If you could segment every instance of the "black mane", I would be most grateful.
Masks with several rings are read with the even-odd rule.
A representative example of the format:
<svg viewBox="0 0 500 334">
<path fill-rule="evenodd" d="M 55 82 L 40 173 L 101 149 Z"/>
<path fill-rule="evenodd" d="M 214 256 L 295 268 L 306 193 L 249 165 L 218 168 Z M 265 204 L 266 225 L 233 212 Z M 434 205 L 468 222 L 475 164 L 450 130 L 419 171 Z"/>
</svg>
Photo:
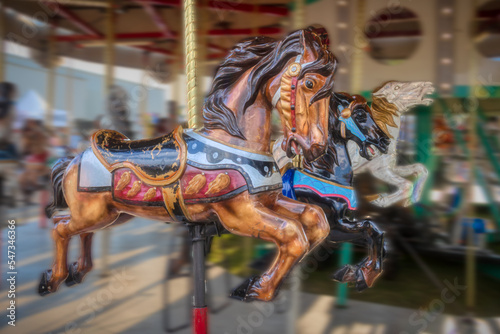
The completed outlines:
<svg viewBox="0 0 500 334">
<path fill-rule="evenodd" d="M 312 63 L 303 67 L 299 79 L 308 73 L 315 72 L 328 78 L 325 84 L 311 100 L 310 105 L 316 101 L 331 95 L 334 82 L 333 77 L 337 62 L 332 53 L 324 49 L 309 29 L 296 31 L 288 35 L 282 42 L 268 37 L 256 37 L 245 39 L 235 45 L 226 58 L 217 69 L 211 90 L 206 99 L 203 108 L 204 127 L 208 129 L 221 129 L 233 136 L 246 140 L 238 125 L 238 121 L 234 112 L 227 107 L 224 103 L 229 91 L 247 70 L 254 67 L 248 78 L 247 86 L 248 88 L 244 106 L 244 111 L 254 103 L 259 93 L 265 89 L 265 83 L 280 72 L 290 59 L 304 53 L 304 42 L 318 54 L 318 59 Z"/>
</svg>

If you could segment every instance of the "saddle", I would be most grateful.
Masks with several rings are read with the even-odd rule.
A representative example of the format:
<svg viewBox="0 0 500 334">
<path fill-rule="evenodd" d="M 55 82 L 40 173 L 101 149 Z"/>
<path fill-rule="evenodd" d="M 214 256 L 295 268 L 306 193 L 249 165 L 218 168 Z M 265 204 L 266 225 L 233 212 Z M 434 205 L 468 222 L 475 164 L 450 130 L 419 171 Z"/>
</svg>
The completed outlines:
<svg viewBox="0 0 500 334">
<path fill-rule="evenodd" d="M 112 172 L 120 168 L 130 168 L 142 182 L 155 186 L 163 186 L 168 185 L 178 180 L 182 175 L 186 167 L 187 146 L 182 136 L 183 131 L 181 126 L 178 126 L 172 133 L 152 139 L 136 140 L 130 140 L 125 135 L 113 130 L 100 130 L 94 133 L 91 140 L 92 150 L 101 163 L 105 166 L 108 171 Z"/>
</svg>

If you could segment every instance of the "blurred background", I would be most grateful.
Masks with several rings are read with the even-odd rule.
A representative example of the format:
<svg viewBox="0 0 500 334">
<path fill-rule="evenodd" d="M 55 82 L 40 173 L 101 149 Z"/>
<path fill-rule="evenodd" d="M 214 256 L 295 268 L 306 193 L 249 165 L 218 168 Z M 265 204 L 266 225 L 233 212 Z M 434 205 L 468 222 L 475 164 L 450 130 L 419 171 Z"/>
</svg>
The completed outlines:
<svg viewBox="0 0 500 334">
<path fill-rule="evenodd" d="M 247 277 L 264 271 L 275 251 L 273 245 L 229 235 L 214 239 L 207 265 L 211 333 L 500 333 L 500 0 L 271 0 L 198 0 L 196 23 L 198 34 L 198 102 L 209 91 L 214 70 L 234 44 L 247 36 L 264 35 L 279 39 L 295 29 L 321 23 L 330 33 L 330 47 L 339 61 L 334 89 L 371 98 L 371 92 L 386 81 L 431 81 L 436 88 L 434 105 L 418 107 L 403 115 L 398 143 L 398 164 L 422 163 L 429 170 L 421 201 L 410 208 L 396 205 L 381 210 L 365 201 L 365 195 L 393 192 L 397 189 L 367 174 L 357 175 L 355 181 L 361 204 L 360 215 L 372 217 L 385 232 L 389 248 L 384 275 L 373 287 L 359 294 L 353 288 L 331 281 L 330 274 L 342 264 L 356 262 L 367 254 L 365 249 L 349 245 L 323 248 L 324 256 L 307 259 L 294 274 L 302 283 L 284 286 L 277 302 L 244 304 L 227 298 L 229 291 Z M 183 29 L 183 8 L 181 0 L 1 0 L 0 25 L 0 82 L 0 210 L 2 277 L 0 284 L 1 333 L 123 333 L 166 332 L 189 333 L 191 293 L 189 249 L 185 228 L 136 218 L 130 223 L 97 233 L 93 249 L 94 269 L 81 285 L 71 288 L 62 285 L 58 293 L 42 298 L 36 293 L 41 272 L 50 267 L 53 256 L 51 221 L 45 218 L 43 209 L 50 199 L 49 178 L 50 166 L 60 157 L 77 154 L 89 145 L 89 136 L 98 128 L 115 128 L 133 139 L 153 137 L 168 133 L 178 124 L 188 127 Z M 17 304 L 16 328 L 7 325 L 7 220 L 16 220 Z M 70 259 L 76 260 L 79 248 L 78 239 L 71 243 Z M 274 137 L 280 136 L 279 118 L 274 114 Z"/>
</svg>

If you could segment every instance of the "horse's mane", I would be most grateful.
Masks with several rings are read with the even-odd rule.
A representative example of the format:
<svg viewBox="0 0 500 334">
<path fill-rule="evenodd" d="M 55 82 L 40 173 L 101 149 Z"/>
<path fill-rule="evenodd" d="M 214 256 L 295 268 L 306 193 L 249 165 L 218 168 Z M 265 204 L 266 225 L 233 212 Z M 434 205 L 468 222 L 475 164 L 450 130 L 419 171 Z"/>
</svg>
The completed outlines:
<svg viewBox="0 0 500 334">
<path fill-rule="evenodd" d="M 227 107 L 224 102 L 230 90 L 246 71 L 254 67 L 248 77 L 246 96 L 244 100 L 244 110 L 251 106 L 255 101 L 259 93 L 265 89 L 265 83 L 280 72 L 284 66 L 291 58 L 304 53 L 304 43 L 318 54 L 318 59 L 312 63 L 303 67 L 299 79 L 307 73 L 315 72 L 328 77 L 325 84 L 310 101 L 311 104 L 318 100 L 330 95 L 334 84 L 333 77 L 337 62 L 332 53 L 323 49 L 321 44 L 307 29 L 293 32 L 282 41 L 267 37 L 254 37 L 245 39 L 235 45 L 221 64 L 217 68 L 211 90 L 206 98 L 203 108 L 204 127 L 208 129 L 221 129 L 234 136 L 245 139 L 239 127 L 237 118 L 234 112 Z"/>
<path fill-rule="evenodd" d="M 393 138 L 390 134 L 387 126 L 398 127 L 394 120 L 394 117 L 399 115 L 399 112 L 397 106 L 387 101 L 386 97 L 379 97 L 373 96 L 373 100 L 371 108 L 372 117 L 375 122 L 379 127 L 389 138 Z"/>
<path fill-rule="evenodd" d="M 339 141 L 343 140 L 340 133 L 336 127 L 339 121 L 338 109 L 338 105 L 347 106 L 354 99 L 347 94 L 341 93 L 333 93 L 330 98 L 328 126 L 328 147 L 325 155 L 312 162 L 303 161 L 304 168 L 313 170 L 313 168 L 327 170 L 331 170 L 335 164 L 339 166 L 336 147 Z"/>
</svg>

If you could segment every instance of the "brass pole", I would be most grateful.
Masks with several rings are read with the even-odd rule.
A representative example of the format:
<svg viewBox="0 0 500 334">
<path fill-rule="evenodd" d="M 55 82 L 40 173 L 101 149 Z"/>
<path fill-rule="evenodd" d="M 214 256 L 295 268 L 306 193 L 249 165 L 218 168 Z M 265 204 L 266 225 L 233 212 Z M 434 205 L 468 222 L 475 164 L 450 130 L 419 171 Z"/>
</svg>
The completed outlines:
<svg viewBox="0 0 500 334">
<path fill-rule="evenodd" d="M 296 0 L 295 3 L 294 19 L 293 25 L 295 30 L 302 29 L 304 28 L 305 22 L 304 15 L 305 17 L 305 5 L 304 0 Z"/>
<path fill-rule="evenodd" d="M 47 102 L 47 108 L 45 118 L 45 125 L 47 129 L 53 129 L 53 115 L 54 111 L 55 91 L 55 64 L 53 63 L 55 56 L 55 23 L 52 21 L 49 25 L 48 46 L 47 51 L 48 55 L 47 84 L 46 96 Z"/>
<path fill-rule="evenodd" d="M 105 74 L 105 99 L 108 99 L 111 86 L 114 84 L 114 70 L 115 52 L 114 48 L 115 36 L 115 29 L 114 25 L 115 21 L 114 4 L 114 0 L 107 0 L 106 19 L 106 37 L 105 60 L 106 65 Z"/>
<path fill-rule="evenodd" d="M 195 128 L 198 122 L 197 111 L 197 66 L 196 23 L 196 0 L 184 0 L 184 32 L 185 48 L 184 52 L 185 56 L 185 63 L 187 86 L 187 100 L 188 122 L 189 128 Z"/>
<path fill-rule="evenodd" d="M 362 83 L 363 61 L 363 49 L 366 43 L 366 40 L 363 33 L 364 29 L 363 28 L 364 23 L 365 5 L 366 4 L 365 0 L 358 0 L 356 23 L 356 33 L 361 36 L 355 36 L 353 40 L 359 44 L 355 45 L 355 49 L 352 56 L 351 75 L 351 88 L 352 94 L 360 94 L 362 89 Z"/>
</svg>

